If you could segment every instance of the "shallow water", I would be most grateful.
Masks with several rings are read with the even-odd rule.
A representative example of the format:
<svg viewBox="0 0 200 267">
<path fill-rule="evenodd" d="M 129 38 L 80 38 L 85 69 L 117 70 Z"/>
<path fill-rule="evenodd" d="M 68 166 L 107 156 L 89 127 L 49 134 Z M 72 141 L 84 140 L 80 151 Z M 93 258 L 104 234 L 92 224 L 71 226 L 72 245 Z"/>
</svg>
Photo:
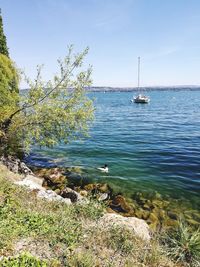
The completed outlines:
<svg viewBox="0 0 200 267">
<path fill-rule="evenodd" d="M 111 184 L 116 190 L 130 195 L 136 191 L 157 191 L 165 195 L 176 198 L 181 198 L 196 208 L 200 208 L 200 100 L 200 91 L 181 90 L 177 91 L 165 90 L 167 91 L 153 91 L 147 92 L 151 99 L 150 104 L 139 104 L 131 103 L 130 100 L 133 96 L 133 92 L 102 92 L 90 93 L 89 96 L 95 99 L 96 117 L 88 139 L 83 142 L 77 141 L 70 145 L 61 145 L 53 149 L 40 149 L 34 147 L 31 154 L 27 159 L 31 164 L 43 166 L 51 166 L 56 164 L 62 166 L 82 166 L 84 176 L 95 181 L 107 182 Z M 99 172 L 96 168 L 106 163 L 109 165 L 109 174 Z"/>
</svg>

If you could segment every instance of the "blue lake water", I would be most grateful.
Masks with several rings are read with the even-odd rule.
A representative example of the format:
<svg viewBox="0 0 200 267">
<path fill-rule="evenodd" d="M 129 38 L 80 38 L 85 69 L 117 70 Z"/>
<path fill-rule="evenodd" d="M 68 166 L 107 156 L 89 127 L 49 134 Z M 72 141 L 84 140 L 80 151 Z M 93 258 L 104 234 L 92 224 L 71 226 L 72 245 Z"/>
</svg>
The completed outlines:
<svg viewBox="0 0 200 267">
<path fill-rule="evenodd" d="M 96 181 L 109 183 L 117 190 L 124 193 L 131 194 L 136 191 L 157 191 L 163 194 L 188 201 L 197 208 L 200 207 L 200 199 L 199 195 L 200 191 L 200 91 L 181 90 L 177 91 L 168 90 L 164 91 L 157 90 L 148 92 L 151 100 L 150 104 L 139 104 L 131 103 L 130 100 L 134 93 L 130 92 L 96 92 L 88 94 L 90 97 L 95 98 L 94 102 L 96 109 L 95 116 L 95 120 L 90 132 L 90 137 L 84 141 L 78 141 L 74 142 L 70 145 L 61 145 L 53 149 L 39 149 L 35 147 L 27 160 L 35 165 L 46 166 L 56 165 L 65 166 L 82 166 L 84 176 Z M 109 165 L 109 174 L 101 173 L 95 168 L 106 163 Z"/>
</svg>

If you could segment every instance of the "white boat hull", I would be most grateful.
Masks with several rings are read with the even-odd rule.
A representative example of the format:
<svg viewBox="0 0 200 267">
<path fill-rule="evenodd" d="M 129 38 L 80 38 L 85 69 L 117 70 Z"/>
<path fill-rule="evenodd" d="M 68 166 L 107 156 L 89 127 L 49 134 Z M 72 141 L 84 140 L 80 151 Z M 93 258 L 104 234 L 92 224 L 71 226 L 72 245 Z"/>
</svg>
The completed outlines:
<svg viewBox="0 0 200 267">
<path fill-rule="evenodd" d="M 149 103 L 150 101 L 150 99 L 134 99 L 134 102 L 137 103 Z"/>
<path fill-rule="evenodd" d="M 149 103 L 150 102 L 150 98 L 146 96 L 142 95 L 138 95 L 138 96 L 133 98 L 132 101 L 132 102 L 139 103 Z"/>
</svg>

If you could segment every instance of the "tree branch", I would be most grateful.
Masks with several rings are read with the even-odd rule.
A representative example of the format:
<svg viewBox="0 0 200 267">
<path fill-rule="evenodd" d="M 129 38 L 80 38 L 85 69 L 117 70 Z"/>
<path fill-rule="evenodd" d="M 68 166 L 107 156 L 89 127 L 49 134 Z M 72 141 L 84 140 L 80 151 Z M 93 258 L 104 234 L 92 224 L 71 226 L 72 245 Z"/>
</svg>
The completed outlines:
<svg viewBox="0 0 200 267">
<path fill-rule="evenodd" d="M 62 78 L 57 84 L 56 86 L 55 86 L 40 99 L 36 102 L 32 104 L 28 105 L 23 105 L 22 108 L 21 108 L 17 110 L 12 114 L 9 117 L 6 121 L 6 124 L 8 124 L 6 127 L 8 128 L 14 116 L 20 112 L 28 108 L 34 107 L 36 105 L 40 103 L 56 90 L 62 83 L 67 77 L 69 75 L 72 73 L 76 66 L 77 65 L 76 62 L 74 62 L 72 67 L 70 71 L 65 73 L 65 74 Z"/>
</svg>

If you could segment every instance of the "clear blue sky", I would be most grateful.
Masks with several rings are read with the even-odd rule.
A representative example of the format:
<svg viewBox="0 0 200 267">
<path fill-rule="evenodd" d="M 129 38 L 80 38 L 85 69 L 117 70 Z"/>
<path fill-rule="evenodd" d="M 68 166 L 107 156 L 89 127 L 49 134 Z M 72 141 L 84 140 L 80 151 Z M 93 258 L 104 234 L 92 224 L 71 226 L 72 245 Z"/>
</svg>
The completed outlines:
<svg viewBox="0 0 200 267">
<path fill-rule="evenodd" d="M 137 86 L 137 57 L 141 56 L 141 85 L 195 85 L 200 84 L 200 0 L 16 0 L 0 0 L 0 5 L 3 14 L 4 28 L 11 56 L 20 68 L 24 69 L 29 76 L 34 77 L 36 64 L 45 64 L 44 78 L 48 79 L 56 70 L 56 60 L 66 54 L 67 45 L 74 44 L 77 51 L 83 50 L 88 45 L 90 49 L 86 62 L 93 65 L 93 85 L 102 86 Z"/>
</svg>

